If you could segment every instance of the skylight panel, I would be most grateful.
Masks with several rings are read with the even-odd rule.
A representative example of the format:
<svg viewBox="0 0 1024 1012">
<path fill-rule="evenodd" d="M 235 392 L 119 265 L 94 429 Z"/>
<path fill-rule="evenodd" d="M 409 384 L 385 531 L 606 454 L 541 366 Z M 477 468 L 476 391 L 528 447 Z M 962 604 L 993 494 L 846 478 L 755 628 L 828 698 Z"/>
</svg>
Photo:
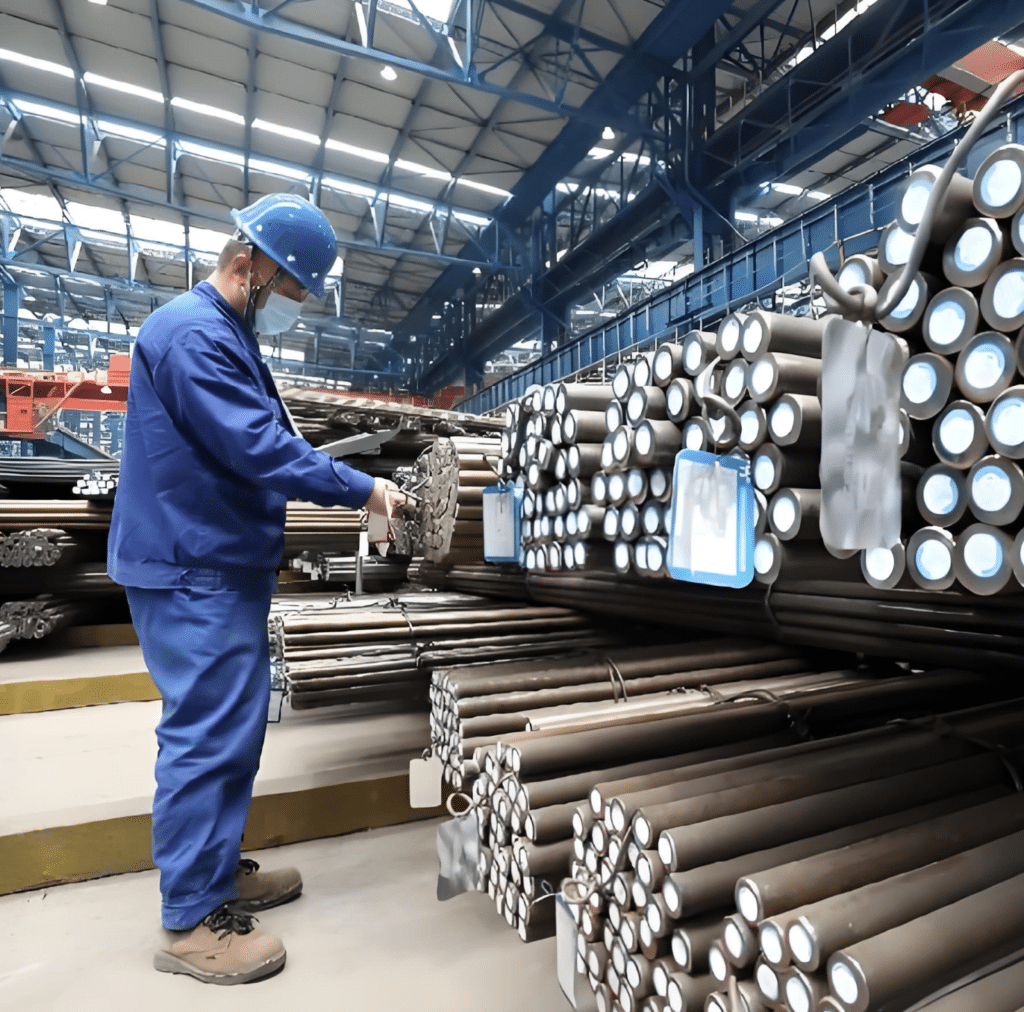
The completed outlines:
<svg viewBox="0 0 1024 1012">
<path fill-rule="evenodd" d="M 4 48 L 0 48 L 0 60 L 18 64 L 46 72 L 53 73 L 66 78 L 74 78 L 74 73 L 69 67 L 50 61 L 33 57 Z"/>
<path fill-rule="evenodd" d="M 179 97 L 175 97 L 171 99 L 172 107 L 179 108 L 242 126 L 244 126 L 245 120 L 243 116 L 214 106 Z"/>
<path fill-rule="evenodd" d="M 253 128 L 259 130 L 289 139 L 299 141 L 317 146 L 321 143 L 321 138 L 314 134 L 297 129 L 276 124 L 257 118 L 252 121 Z"/>
<path fill-rule="evenodd" d="M 80 114 L 56 106 L 19 98 L 11 101 L 23 113 L 58 122 L 79 126 L 81 122 Z"/>
<path fill-rule="evenodd" d="M 163 147 L 166 143 L 163 136 L 154 132 L 104 119 L 98 119 L 95 126 L 103 133 L 139 142 Z"/>
<path fill-rule="evenodd" d="M 137 85 L 116 80 L 90 72 L 85 72 L 83 78 L 86 84 L 106 88 L 161 104 L 165 101 L 163 93 Z"/>
</svg>

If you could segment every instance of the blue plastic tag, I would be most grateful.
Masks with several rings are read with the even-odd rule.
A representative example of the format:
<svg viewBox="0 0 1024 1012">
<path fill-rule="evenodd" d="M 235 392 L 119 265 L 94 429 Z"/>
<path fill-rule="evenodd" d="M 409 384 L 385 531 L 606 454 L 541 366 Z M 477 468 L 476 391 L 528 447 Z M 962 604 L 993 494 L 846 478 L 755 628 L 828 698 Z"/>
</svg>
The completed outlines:
<svg viewBox="0 0 1024 1012">
<path fill-rule="evenodd" d="M 524 490 L 511 482 L 504 482 L 483 489 L 483 513 L 484 557 L 486 561 L 494 563 L 520 563 L 522 554 L 521 521 Z"/>
<path fill-rule="evenodd" d="M 684 449 L 677 454 L 674 466 L 667 567 L 673 579 L 715 586 L 738 588 L 747 586 L 753 581 L 753 553 L 755 537 L 755 502 L 749 462 L 736 457 L 717 455 L 703 451 Z"/>
</svg>

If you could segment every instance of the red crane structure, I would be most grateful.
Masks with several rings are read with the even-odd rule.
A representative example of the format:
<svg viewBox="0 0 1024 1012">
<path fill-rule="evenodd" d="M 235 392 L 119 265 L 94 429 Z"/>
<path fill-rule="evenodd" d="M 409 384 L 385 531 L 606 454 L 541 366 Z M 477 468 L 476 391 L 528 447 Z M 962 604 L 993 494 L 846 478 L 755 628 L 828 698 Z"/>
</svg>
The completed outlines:
<svg viewBox="0 0 1024 1012">
<path fill-rule="evenodd" d="M 15 370 L 0 370 L 0 393 L 5 401 L 0 406 L 0 439 L 44 440 L 55 424 L 53 417 L 59 409 L 90 411 L 125 411 L 127 406 L 130 365 L 130 355 L 118 354 L 110 357 L 108 369 L 104 371 L 51 372 Z"/>
</svg>

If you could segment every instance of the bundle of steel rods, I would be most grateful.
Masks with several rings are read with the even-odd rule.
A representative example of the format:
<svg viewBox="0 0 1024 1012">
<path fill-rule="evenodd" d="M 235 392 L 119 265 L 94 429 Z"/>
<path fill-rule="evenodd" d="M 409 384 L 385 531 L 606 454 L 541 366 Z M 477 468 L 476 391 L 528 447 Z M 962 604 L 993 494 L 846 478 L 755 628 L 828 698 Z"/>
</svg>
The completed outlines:
<svg viewBox="0 0 1024 1012">
<path fill-rule="evenodd" d="M 357 563 L 354 555 L 306 550 L 292 559 L 292 569 L 308 576 L 311 582 L 327 584 L 340 583 L 355 584 L 357 576 Z M 360 564 L 365 588 L 377 590 L 393 589 L 405 581 L 409 560 L 371 554 L 363 558 Z"/>
<path fill-rule="evenodd" d="M 93 474 L 101 476 L 96 482 L 105 484 L 112 475 L 115 481 L 120 468 L 117 459 L 74 459 L 41 456 L 37 457 L 0 457 L 0 480 L 12 496 L 31 495 L 40 492 L 44 494 L 68 495 L 73 494 L 78 486 L 88 484 Z"/>
<path fill-rule="evenodd" d="M 48 528 L 34 528 L 5 535 L 0 534 L 0 567 L 32 567 L 53 566 L 62 560 L 66 560 L 77 547 L 75 542 L 64 530 Z"/>
<path fill-rule="evenodd" d="M 1015 178 L 1020 172 L 1019 145 L 1010 144 L 992 151 L 980 165 L 973 181 L 954 174 L 930 236 L 930 246 L 905 298 L 879 324 L 904 342 L 906 358 L 901 377 L 901 453 L 920 470 L 899 545 L 866 551 L 861 561 L 866 580 L 879 588 L 916 585 L 931 591 L 956 587 L 971 594 L 990 595 L 1024 584 L 1024 476 L 1019 461 L 1024 458 L 1024 330 L 1024 305 L 1017 294 L 1024 281 L 1024 241 L 1019 214 L 1024 188 Z M 941 169 L 925 165 L 912 173 L 895 219 L 882 234 L 877 255 L 850 257 L 838 276 L 841 286 L 869 285 L 884 298 L 896 282 L 909 256 L 911 235 L 917 231 L 924 204 Z"/>
<path fill-rule="evenodd" d="M 81 604 L 48 596 L 41 596 L 30 600 L 8 601 L 0 605 L 0 652 L 4 649 L 12 639 L 41 639 L 65 625 L 73 623 L 84 615 Z"/>
<path fill-rule="evenodd" d="M 439 439 L 418 459 L 405 486 L 420 500 L 414 508 L 405 510 L 407 535 L 414 553 L 437 565 L 449 566 L 483 561 L 483 492 L 486 487 L 495 485 L 498 479 L 494 467 L 498 460 L 499 442 L 498 438 L 453 436 Z"/>
<path fill-rule="evenodd" d="M 572 651 L 605 646 L 612 642 L 610 635 L 597 629 L 581 614 L 562 608 L 509 604 L 499 605 L 476 596 L 418 593 L 389 598 L 329 599 L 297 603 L 276 599 L 270 618 L 271 654 L 290 689 L 294 709 L 376 699 L 425 700 L 433 666 L 507 659 L 534 655 L 539 649 Z"/>
<path fill-rule="evenodd" d="M 808 671 L 816 682 L 815 665 L 793 648 L 762 641 L 713 639 L 642 647 L 617 647 L 589 653 L 579 652 L 560 660 L 547 656 L 538 660 L 498 665 L 484 664 L 448 669 L 435 667 L 430 693 L 432 745 L 444 763 L 446 780 L 456 786 L 479 773 L 478 751 L 494 745 L 503 734 L 565 726 L 602 726 L 630 716 L 684 711 L 714 704 L 716 699 L 742 691 L 771 677 L 777 693 L 802 685 Z M 715 693 L 687 690 L 701 690 L 715 684 Z"/>
<path fill-rule="evenodd" d="M 940 979 L 977 956 L 1001 955 L 1000 944 L 1020 945 L 1021 914 L 1002 919 L 991 906 L 997 891 L 1009 907 L 1019 905 L 1024 803 L 1003 760 L 1003 747 L 1019 750 L 1024 723 L 1024 700 L 964 711 L 805 742 L 776 742 L 745 750 L 713 749 L 677 757 L 672 767 L 598 782 L 575 814 L 572 877 L 586 886 L 585 900 L 577 905 L 581 965 L 604 1007 L 672 1009 L 757 1010 L 870 1012 L 884 1007 L 903 1009 L 934 990 Z M 963 918 L 975 909 L 984 928 L 966 942 Z M 956 691 L 947 673 L 930 677 L 947 700 Z M 820 719 L 834 702 L 810 710 L 810 720 Z M 934 925 L 916 919 L 943 908 Z"/>
<path fill-rule="evenodd" d="M 573 909 L 582 933 L 581 954 L 595 990 L 629 1010 L 658 992 L 654 969 L 659 958 L 669 978 L 661 983 L 663 999 L 673 974 L 695 975 L 699 980 L 678 979 L 676 988 L 703 1004 L 708 994 L 728 985 L 708 967 L 708 945 L 723 934 L 737 880 L 749 863 L 734 871 L 737 857 L 885 815 L 898 822 L 904 808 L 967 792 L 1009 793 L 1013 787 L 997 756 L 988 754 L 972 764 L 977 744 L 943 741 L 922 722 L 922 735 L 888 726 L 819 741 L 812 739 L 935 704 L 948 704 L 978 689 L 982 699 L 1000 694 L 973 675 L 955 672 L 877 680 L 870 671 L 820 672 L 776 695 L 786 678 L 762 678 L 759 689 L 744 688 L 733 703 L 719 692 L 718 705 L 698 707 L 670 716 L 632 714 L 611 725 L 506 734 L 476 751 L 472 793 L 481 840 L 481 879 L 500 910 L 524 937 L 540 937 L 549 921 L 531 927 L 530 915 L 544 909 L 540 900 L 567 876 L 586 884 L 587 895 Z M 693 870 L 681 905 L 661 890 L 670 872 Z M 1014 723 L 1002 703 L 988 723 L 964 725 L 963 734 L 989 730 L 1001 720 Z M 695 949 L 687 959 L 671 936 L 677 926 L 697 933 L 683 940 Z M 794 810 L 789 824 L 771 819 L 787 805 Z M 660 843 L 668 835 L 678 851 Z"/>
<path fill-rule="evenodd" d="M 0 530 L 20 530 L 44 527 L 59 528 L 63 530 L 109 530 L 111 509 L 109 504 L 86 501 L 50 499 L 5 499 L 0 504 Z"/>
<path fill-rule="evenodd" d="M 410 569 L 410 578 L 441 589 L 495 594 L 495 583 L 500 583 L 504 596 L 568 607 L 620 620 L 635 620 L 675 628 L 695 628 L 760 637 L 810 646 L 898 658 L 923 666 L 951 663 L 967 668 L 1013 672 L 1024 672 L 1024 639 L 1020 627 L 1020 598 L 1015 596 L 975 597 L 914 589 L 879 590 L 861 582 L 799 580 L 735 590 L 604 573 L 528 573 L 516 581 L 504 574 L 488 576 L 472 568 L 445 570 L 422 566 Z"/>
<path fill-rule="evenodd" d="M 72 490 L 72 495 L 85 497 L 91 499 L 113 499 L 116 492 L 119 474 L 118 470 L 93 469 L 77 480 Z"/>
</svg>

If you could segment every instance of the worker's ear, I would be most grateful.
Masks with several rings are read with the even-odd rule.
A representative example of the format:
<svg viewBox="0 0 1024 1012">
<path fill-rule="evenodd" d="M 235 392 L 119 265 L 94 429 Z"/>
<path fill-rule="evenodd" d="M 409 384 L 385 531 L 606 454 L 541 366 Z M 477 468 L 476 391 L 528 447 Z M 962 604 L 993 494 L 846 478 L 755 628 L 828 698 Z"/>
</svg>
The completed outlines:
<svg viewBox="0 0 1024 1012">
<path fill-rule="evenodd" d="M 231 274 L 233 279 L 244 285 L 248 284 L 251 272 L 252 262 L 252 248 L 248 246 L 242 246 L 234 255 L 231 262 Z"/>
</svg>

